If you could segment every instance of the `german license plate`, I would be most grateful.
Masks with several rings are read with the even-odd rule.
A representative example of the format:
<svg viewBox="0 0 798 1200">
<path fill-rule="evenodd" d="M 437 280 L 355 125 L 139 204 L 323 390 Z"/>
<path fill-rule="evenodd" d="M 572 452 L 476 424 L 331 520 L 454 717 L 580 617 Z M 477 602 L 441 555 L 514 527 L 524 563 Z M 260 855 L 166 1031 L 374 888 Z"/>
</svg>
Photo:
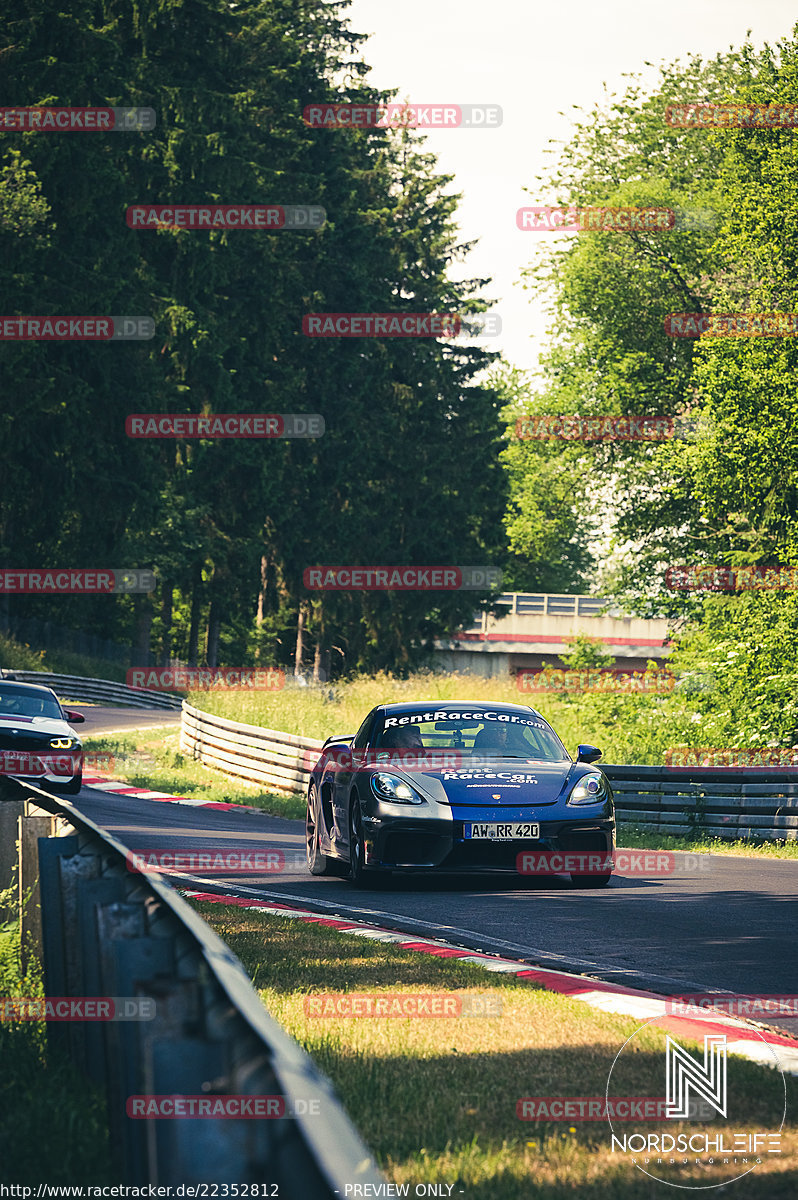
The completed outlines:
<svg viewBox="0 0 798 1200">
<path fill-rule="evenodd" d="M 464 823 L 464 837 L 468 840 L 477 840 L 512 841 L 520 839 L 539 839 L 539 825 L 531 823 Z"/>
</svg>

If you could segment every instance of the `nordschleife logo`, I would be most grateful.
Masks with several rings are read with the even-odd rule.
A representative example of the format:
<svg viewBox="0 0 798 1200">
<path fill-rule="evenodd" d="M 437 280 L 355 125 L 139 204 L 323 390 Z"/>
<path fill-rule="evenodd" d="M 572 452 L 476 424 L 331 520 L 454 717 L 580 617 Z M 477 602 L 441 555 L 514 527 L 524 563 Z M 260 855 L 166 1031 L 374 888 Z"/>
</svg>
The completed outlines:
<svg viewBox="0 0 798 1200">
<path fill-rule="evenodd" d="M 663 1046 L 660 1030 L 651 1027 L 654 1017 L 627 1039 L 614 1059 L 607 1081 L 607 1118 L 610 1129 L 610 1154 L 626 1161 L 653 1180 L 674 1188 L 705 1191 L 736 1183 L 755 1170 L 781 1169 L 782 1135 L 787 1109 L 787 1085 L 779 1057 L 780 1048 L 752 1026 L 725 1020 L 712 1011 L 692 1041 L 689 1031 L 676 1037 L 667 1035 Z M 665 1121 L 646 1117 L 622 1124 L 613 1118 L 609 1098 L 615 1095 L 630 1095 L 651 1100 L 651 1106 L 641 1105 L 640 1112 L 653 1111 L 656 1099 L 665 1096 Z M 745 1185 L 730 1192 L 731 1196 L 746 1200 Z M 744 1059 L 739 1052 L 744 1048 L 752 1057 Z"/>
</svg>

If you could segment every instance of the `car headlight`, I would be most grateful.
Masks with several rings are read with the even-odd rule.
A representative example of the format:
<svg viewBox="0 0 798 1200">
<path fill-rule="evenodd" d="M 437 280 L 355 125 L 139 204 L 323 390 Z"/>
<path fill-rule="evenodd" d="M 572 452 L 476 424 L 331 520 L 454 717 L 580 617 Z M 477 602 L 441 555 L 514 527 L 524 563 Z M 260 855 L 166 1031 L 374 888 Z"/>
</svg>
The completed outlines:
<svg viewBox="0 0 798 1200">
<path fill-rule="evenodd" d="M 598 774 L 591 774 L 581 778 L 573 788 L 567 799 L 567 804 L 578 805 L 590 805 L 606 801 L 608 794 L 604 777 Z"/>
<path fill-rule="evenodd" d="M 378 798 L 396 803 L 422 804 L 423 800 L 408 783 L 391 774 L 381 772 L 371 775 L 371 786 Z"/>
<path fill-rule="evenodd" d="M 51 738 L 49 744 L 51 748 L 60 749 L 69 749 L 74 748 L 77 744 L 77 740 L 73 738 Z"/>
</svg>

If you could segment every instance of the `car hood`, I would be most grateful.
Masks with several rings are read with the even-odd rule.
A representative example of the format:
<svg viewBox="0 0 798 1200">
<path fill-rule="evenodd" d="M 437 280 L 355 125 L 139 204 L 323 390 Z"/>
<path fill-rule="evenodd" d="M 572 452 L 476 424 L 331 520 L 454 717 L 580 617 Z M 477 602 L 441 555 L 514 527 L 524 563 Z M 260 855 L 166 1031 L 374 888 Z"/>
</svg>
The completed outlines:
<svg viewBox="0 0 798 1200">
<path fill-rule="evenodd" d="M 420 791 L 438 802 L 454 806 L 538 806 L 553 805 L 568 790 L 578 774 L 583 774 L 582 765 L 566 761 L 552 763 L 531 759 L 497 759 L 493 761 L 483 759 L 478 765 L 412 771 L 390 768 L 390 773 L 406 778 Z"/>
<path fill-rule="evenodd" d="M 12 714 L 2 714 L 0 718 L 0 731 L 6 732 L 13 729 L 30 734 L 40 733 L 44 736 L 77 738 L 76 734 L 66 722 L 60 718 L 38 717 L 29 717 Z"/>
</svg>

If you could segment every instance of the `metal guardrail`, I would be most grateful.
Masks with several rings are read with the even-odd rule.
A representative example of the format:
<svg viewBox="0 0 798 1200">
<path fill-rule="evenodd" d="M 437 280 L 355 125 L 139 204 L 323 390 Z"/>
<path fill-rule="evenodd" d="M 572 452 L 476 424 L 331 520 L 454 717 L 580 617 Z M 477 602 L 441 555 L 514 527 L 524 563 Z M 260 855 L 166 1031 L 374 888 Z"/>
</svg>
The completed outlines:
<svg viewBox="0 0 798 1200">
<path fill-rule="evenodd" d="M 312 768 L 318 759 L 323 743 L 320 739 L 305 738 L 257 726 L 236 722 L 210 714 L 193 707 L 184 701 L 182 707 L 180 750 L 185 755 L 233 776 L 264 785 L 273 790 L 286 794 L 306 791 Z"/>
<path fill-rule="evenodd" d="M 729 840 L 741 839 L 798 840 L 798 771 L 782 771 L 771 769 L 731 769 L 601 764 L 611 783 L 616 801 L 616 816 L 619 824 L 633 824 L 645 830 L 678 836 L 694 831 Z"/>
<path fill-rule="evenodd" d="M 106 1089 L 112 1146 L 121 1150 L 124 1178 L 128 1184 L 258 1184 L 258 1195 L 277 1195 L 288 1200 L 332 1200 L 348 1194 L 379 1194 L 385 1183 L 325 1076 L 268 1014 L 238 959 L 186 902 L 165 882 L 127 869 L 125 846 L 77 811 L 73 803 L 6 779 L 0 785 L 0 810 L 23 806 L 7 802 L 25 796 L 29 813 L 43 810 L 62 818 L 61 836 L 38 838 L 45 991 L 51 997 L 133 997 L 154 999 L 152 1019 L 48 1023 L 48 1040 L 69 1052 L 79 1069 Z M 285 1111 L 272 1119 L 226 1118 L 137 1119 L 126 1114 L 129 1097 L 272 1097 Z"/>
<path fill-rule="evenodd" d="M 729 839 L 798 839 L 798 772 L 748 769 L 686 768 L 601 764 L 615 791 L 617 823 L 679 836 L 699 829 L 709 835 Z M 307 791 L 311 769 L 319 757 L 323 741 L 230 721 L 196 709 L 184 702 L 181 729 L 181 751 L 207 765 L 284 793 Z"/>
<path fill-rule="evenodd" d="M 28 671 L 13 669 L 8 673 L 21 682 L 41 684 L 52 688 L 61 699 L 68 701 L 110 703 L 145 709 L 180 709 L 183 698 L 167 693 L 133 688 L 111 681 L 65 675 L 46 672 Z"/>
</svg>

